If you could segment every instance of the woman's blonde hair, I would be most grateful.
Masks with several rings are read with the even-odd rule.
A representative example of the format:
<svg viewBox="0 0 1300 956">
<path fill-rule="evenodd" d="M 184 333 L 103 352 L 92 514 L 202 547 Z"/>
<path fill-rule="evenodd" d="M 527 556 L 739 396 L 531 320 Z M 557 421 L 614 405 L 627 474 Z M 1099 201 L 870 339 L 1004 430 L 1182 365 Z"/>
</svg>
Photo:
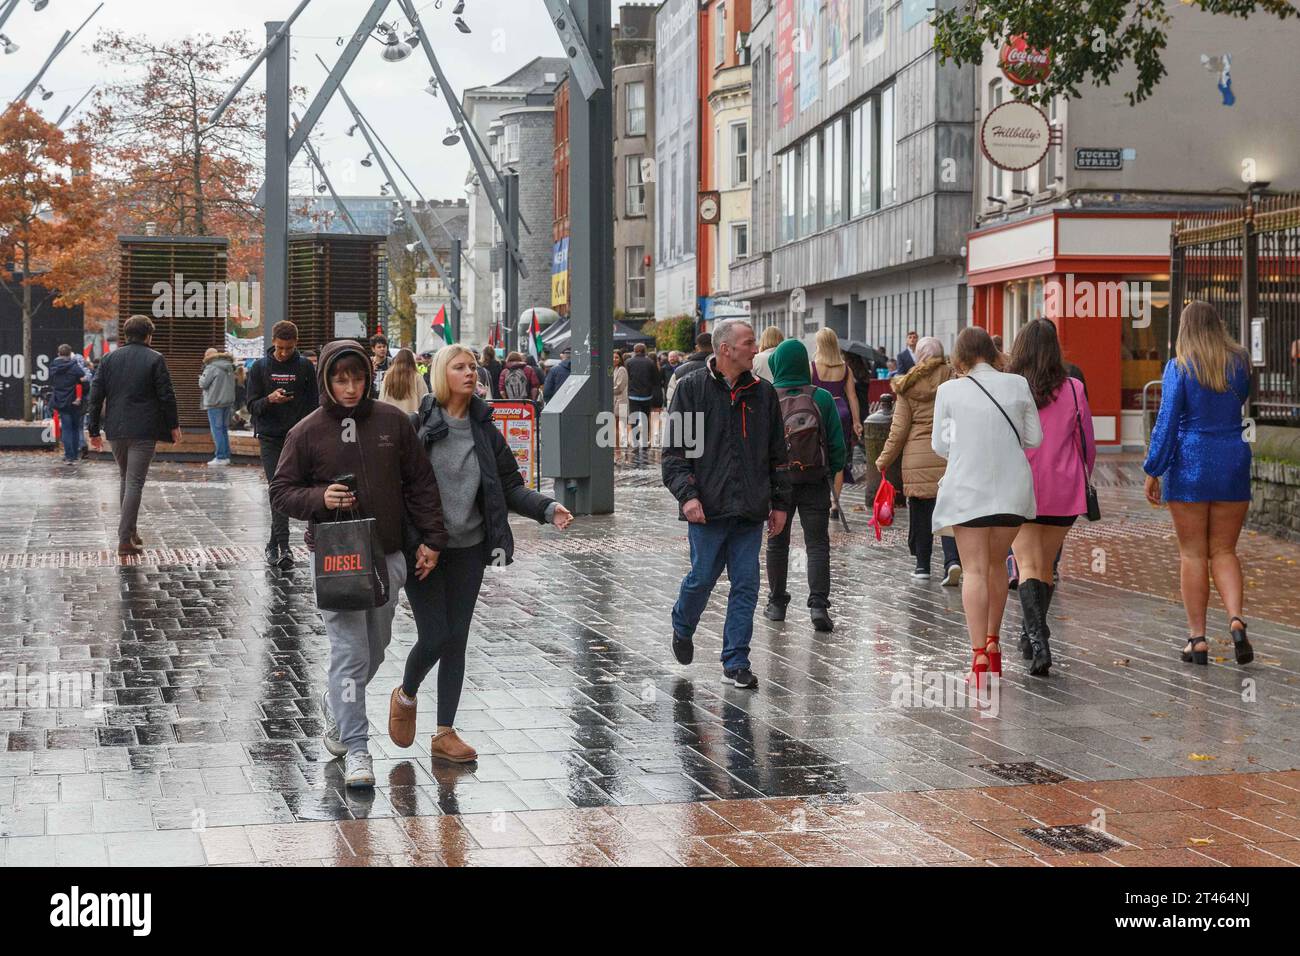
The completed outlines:
<svg viewBox="0 0 1300 956">
<path fill-rule="evenodd" d="M 386 397 L 399 401 L 403 401 L 416 395 L 417 391 L 416 379 L 419 374 L 415 361 L 414 353 L 410 349 L 402 348 L 397 351 L 383 379 L 383 390 Z"/>
<path fill-rule="evenodd" d="M 1237 366 L 1245 366 L 1247 353 L 1228 333 L 1222 320 L 1213 306 L 1206 302 L 1198 300 L 1188 304 L 1181 312 L 1175 350 L 1177 363 L 1181 369 L 1195 378 L 1199 384 L 1217 392 L 1228 391 L 1230 370 Z"/>
<path fill-rule="evenodd" d="M 458 344 L 452 344 L 441 347 L 435 354 L 431 368 L 431 390 L 439 404 L 444 406 L 450 401 L 450 388 L 447 381 L 447 370 L 452 361 L 459 356 L 463 355 L 468 356 L 472 363 L 477 364 L 477 356 L 472 350 L 465 346 Z"/>
<path fill-rule="evenodd" d="M 837 333 L 829 327 L 824 327 L 816 333 L 814 361 L 820 369 L 828 369 L 845 364 Z"/>
<path fill-rule="evenodd" d="M 784 339 L 784 335 L 778 326 L 769 326 L 763 330 L 759 344 L 760 351 L 767 351 L 776 348 Z"/>
</svg>

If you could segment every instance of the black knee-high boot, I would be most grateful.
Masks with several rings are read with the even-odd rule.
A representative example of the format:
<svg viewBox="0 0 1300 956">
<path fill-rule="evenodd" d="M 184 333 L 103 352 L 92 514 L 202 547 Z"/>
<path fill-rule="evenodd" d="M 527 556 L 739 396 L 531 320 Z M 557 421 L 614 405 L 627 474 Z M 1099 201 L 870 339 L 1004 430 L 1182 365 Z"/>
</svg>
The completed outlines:
<svg viewBox="0 0 1300 956">
<path fill-rule="evenodd" d="M 1033 656 L 1032 644 L 1029 635 L 1028 629 L 1025 620 L 1022 620 L 1021 633 L 1019 639 L 1019 649 L 1024 660 L 1032 660 Z M 1049 612 L 1056 588 L 1056 584 L 1048 583 L 1047 588 L 1046 607 L 1045 614 Z"/>
<path fill-rule="evenodd" d="M 1050 632 L 1047 623 L 1047 608 L 1049 585 L 1045 582 L 1035 579 L 1022 579 L 1018 591 L 1031 645 L 1032 657 L 1030 668 L 1030 675 L 1041 676 L 1047 674 L 1052 664 L 1049 640 Z"/>
</svg>

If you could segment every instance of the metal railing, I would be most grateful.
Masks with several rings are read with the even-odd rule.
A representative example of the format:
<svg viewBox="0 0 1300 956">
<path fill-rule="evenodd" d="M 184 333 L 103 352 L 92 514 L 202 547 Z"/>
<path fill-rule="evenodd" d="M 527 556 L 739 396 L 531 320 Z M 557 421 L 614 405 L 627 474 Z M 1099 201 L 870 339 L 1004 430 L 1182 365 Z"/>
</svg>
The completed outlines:
<svg viewBox="0 0 1300 956">
<path fill-rule="evenodd" d="M 1144 446 L 1149 447 L 1152 427 L 1149 416 L 1148 397 L 1153 385 L 1158 392 L 1162 386 L 1162 379 L 1154 379 L 1146 383 L 1143 387 L 1141 395 L 1141 410 Z M 1158 403 L 1156 409 L 1158 414 Z"/>
</svg>

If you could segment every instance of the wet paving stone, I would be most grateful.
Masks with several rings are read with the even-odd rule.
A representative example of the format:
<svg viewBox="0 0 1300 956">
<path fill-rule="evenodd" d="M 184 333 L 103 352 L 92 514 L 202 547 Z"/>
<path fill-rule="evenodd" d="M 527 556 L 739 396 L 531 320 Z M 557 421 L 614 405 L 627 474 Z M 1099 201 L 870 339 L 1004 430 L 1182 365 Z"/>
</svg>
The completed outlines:
<svg viewBox="0 0 1300 956">
<path fill-rule="evenodd" d="M 798 572 L 787 622 L 755 621 L 753 653 L 757 693 L 720 685 L 718 660 L 727 583 L 722 580 L 699 628 L 695 666 L 677 666 L 667 645 L 668 615 L 688 560 L 685 533 L 653 467 L 619 467 L 617 516 L 581 519 L 566 533 L 516 520 L 517 562 L 488 572 L 472 632 L 458 729 L 482 754 L 476 766 L 452 767 L 429 759 L 434 680 L 421 693 L 417 743 L 403 751 L 386 738 L 387 697 L 416 634 L 407 608 L 399 610 L 391 652 L 367 694 L 378 785 L 370 796 L 345 792 L 339 765 L 320 746 L 320 703 L 328 652 L 302 548 L 291 572 L 264 569 L 265 483 L 258 469 L 156 464 L 140 525 L 150 550 L 125 564 L 114 555 L 116 477 L 108 463 L 65 470 L 40 455 L 0 455 L 0 489 L 11 517 L 0 528 L 0 671 L 86 681 L 84 698 L 0 704 L 0 838 L 4 860 L 205 862 L 216 864 L 337 861 L 557 865 L 715 865 L 952 862 L 1038 858 L 1011 823 L 1048 827 L 1088 824 L 1092 808 L 1122 818 L 1142 853 L 1220 851 L 1202 862 L 1291 859 L 1266 849 L 1300 837 L 1294 773 L 1300 766 L 1300 621 L 1294 603 L 1260 600 L 1300 549 L 1255 536 L 1242 541 L 1257 663 L 1246 671 L 1226 660 L 1196 671 L 1177 660 L 1181 613 L 1168 587 L 1168 515 L 1139 507 L 1124 465 L 1110 466 L 1102 497 L 1107 520 L 1070 537 L 1053 619 L 1057 663 L 1049 680 L 1030 679 L 1009 655 L 994 714 L 952 697 L 932 702 L 911 693 L 928 674 L 959 675 L 968 660 L 958 592 L 908 578 L 905 510 L 879 543 L 867 537 L 864 512 L 850 511 L 853 532 L 833 531 L 833 633 L 814 633 L 802 612 Z M 1218 814 L 1192 822 L 1224 837 L 1192 849 L 1176 842 L 1188 813 Z M 518 821 L 535 839 L 511 844 L 490 826 L 493 819 Z M 1100 575 L 1087 558 L 1104 547 L 1112 570 Z M 1109 865 L 1138 862 L 1132 848 L 1104 855 Z M 1035 767 L 1008 789 L 1008 764 Z M 926 794 L 981 794 L 951 805 Z M 1014 600 L 1007 613 L 1008 633 L 1019 626 Z"/>
</svg>

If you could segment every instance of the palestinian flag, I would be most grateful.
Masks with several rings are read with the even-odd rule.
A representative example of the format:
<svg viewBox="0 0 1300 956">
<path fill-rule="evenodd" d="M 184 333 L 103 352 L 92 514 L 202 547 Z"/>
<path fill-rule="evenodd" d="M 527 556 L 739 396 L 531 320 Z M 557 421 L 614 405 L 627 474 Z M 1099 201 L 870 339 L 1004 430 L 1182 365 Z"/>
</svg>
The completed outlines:
<svg viewBox="0 0 1300 956">
<path fill-rule="evenodd" d="M 529 330 L 528 349 L 530 355 L 540 362 L 542 357 L 544 346 L 542 337 L 535 309 L 532 312 L 531 322 Z"/>
<path fill-rule="evenodd" d="M 444 343 L 449 345 L 453 343 L 452 336 L 447 318 L 445 306 L 440 306 L 438 312 L 432 321 L 431 327 L 433 332 L 444 340 Z"/>
</svg>

